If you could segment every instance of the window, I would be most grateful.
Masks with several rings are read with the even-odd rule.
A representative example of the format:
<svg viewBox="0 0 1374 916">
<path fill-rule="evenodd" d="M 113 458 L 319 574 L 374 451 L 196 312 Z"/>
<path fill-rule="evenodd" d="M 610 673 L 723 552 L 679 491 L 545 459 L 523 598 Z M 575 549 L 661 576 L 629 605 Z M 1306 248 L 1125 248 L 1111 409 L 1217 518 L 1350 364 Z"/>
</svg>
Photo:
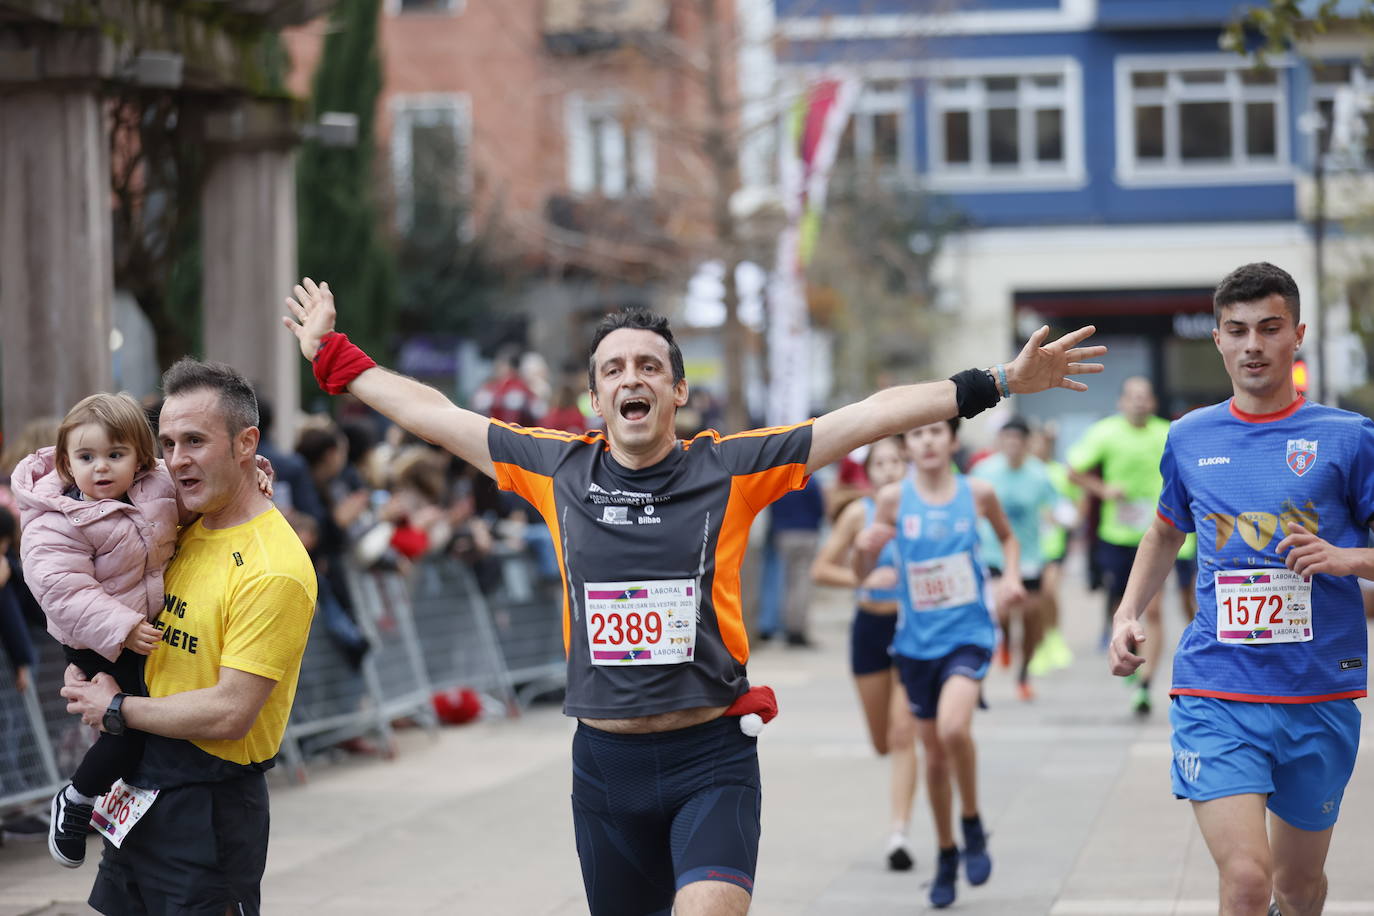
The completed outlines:
<svg viewBox="0 0 1374 916">
<path fill-rule="evenodd" d="M 968 181 L 982 187 L 999 184 L 1030 187 L 1082 181 L 1079 79 L 1076 65 L 1069 61 L 1042 58 L 1019 61 L 962 62 L 938 68 L 940 75 L 929 82 L 930 171 L 933 184 L 949 187 Z"/>
<path fill-rule="evenodd" d="M 1338 94 L 1348 90 L 1355 95 L 1356 108 L 1360 107 L 1358 97 L 1368 94 L 1366 73 L 1358 66 L 1353 64 L 1326 63 L 1313 67 L 1309 107 L 1321 115 L 1321 125 L 1317 134 L 1317 140 L 1323 152 L 1330 152 L 1332 129 L 1336 114 Z M 1374 166 L 1374 111 L 1355 111 L 1354 115 L 1360 122 L 1351 126 L 1355 135 L 1363 124 L 1363 138 L 1351 137 L 1364 146 L 1363 163 L 1349 163 L 1353 166 Z"/>
<path fill-rule="evenodd" d="M 576 194 L 599 194 L 611 198 L 647 194 L 653 191 L 656 167 L 654 137 L 648 126 L 637 122 L 632 109 L 618 94 L 587 95 L 572 92 L 567 99 L 567 138 L 569 187 Z"/>
<path fill-rule="evenodd" d="M 856 100 L 853 114 L 845 128 L 837 153 L 837 165 L 847 165 L 865 171 L 894 172 L 911 162 L 907 115 L 910 108 L 910 96 L 905 82 L 894 80 L 875 80 L 865 84 Z"/>
<path fill-rule="evenodd" d="M 1288 162 L 1283 79 L 1279 70 L 1253 70 L 1229 57 L 1182 59 L 1158 58 L 1124 58 L 1118 62 L 1118 172 L 1123 181 L 1177 180 L 1181 175 L 1220 181 L 1232 176 L 1251 177 L 1267 172 L 1281 177 Z"/>
<path fill-rule="evenodd" d="M 457 95 L 424 95 L 420 96 L 396 96 L 392 103 L 392 163 L 398 226 L 403 232 L 432 227 L 442 220 L 451 219 L 463 209 L 471 185 L 469 159 L 471 125 L 467 97 Z"/>
</svg>

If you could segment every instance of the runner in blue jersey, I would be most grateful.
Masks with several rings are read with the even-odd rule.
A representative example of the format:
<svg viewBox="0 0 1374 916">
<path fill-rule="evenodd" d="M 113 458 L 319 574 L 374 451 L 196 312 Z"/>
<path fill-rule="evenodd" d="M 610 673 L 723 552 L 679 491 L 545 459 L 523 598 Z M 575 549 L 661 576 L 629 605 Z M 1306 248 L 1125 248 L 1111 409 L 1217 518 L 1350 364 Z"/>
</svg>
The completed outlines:
<svg viewBox="0 0 1374 916">
<path fill-rule="evenodd" d="M 1109 660 L 1113 674 L 1125 675 L 1142 665 L 1140 612 L 1161 588 L 1187 532 L 1198 532 L 1198 613 L 1181 637 L 1173 662 L 1173 791 L 1193 802 L 1195 816 L 1219 870 L 1222 916 L 1320 914 L 1326 896 L 1325 860 L 1344 790 L 1354 766 L 1361 724 L 1354 699 L 1366 696 L 1366 628 L 1356 576 L 1374 579 L 1374 550 L 1367 548 L 1374 507 L 1374 422 L 1355 414 L 1307 401 L 1294 388 L 1291 365 L 1304 337 L 1297 286 L 1287 273 L 1269 263 L 1243 265 L 1223 280 L 1215 292 L 1216 344 L 1234 388 L 1231 400 L 1187 414 L 1171 428 L 1161 466 L 1164 485 L 1155 521 L 1142 542 L 1113 629 Z"/>
<path fill-rule="evenodd" d="M 839 515 L 813 563 L 812 572 L 816 583 L 856 590 L 856 609 L 851 628 L 851 668 L 872 744 L 879 755 L 891 755 L 891 830 L 885 853 L 889 869 L 903 871 L 915 867 L 907 837 L 907 828 L 917 786 L 916 724 L 895 671 L 891 648 L 898 618 L 900 592 L 896 546 L 889 541 L 871 573 L 861 581 L 854 573 L 850 554 L 860 532 L 872 523 L 877 506 L 872 496 L 864 496 L 850 502 Z M 907 470 L 906 451 L 902 436 L 893 436 L 871 444 L 864 459 L 864 471 L 875 489 L 903 479 Z"/>
<path fill-rule="evenodd" d="M 992 868 L 978 806 L 975 745 L 970 724 L 996 640 L 996 626 L 985 598 L 985 572 L 979 554 L 978 518 L 987 519 L 999 540 L 1007 567 L 998 584 L 998 601 L 1017 602 L 1027 598 L 1019 573 L 1019 546 L 991 483 L 954 474 L 951 463 L 957 446 L 958 419 L 920 426 L 905 435 L 915 474 L 879 490 L 874 522 L 859 535 L 855 559 L 855 574 L 866 575 L 887 543 L 897 544 L 903 609 L 892 649 L 917 724 L 917 732 L 925 751 L 928 796 L 938 842 L 937 868 L 928 899 L 938 909 L 954 902 L 960 852 L 953 835 L 951 770 L 959 791 L 964 845 L 962 856 L 968 883 L 979 886 L 988 880 Z"/>
</svg>

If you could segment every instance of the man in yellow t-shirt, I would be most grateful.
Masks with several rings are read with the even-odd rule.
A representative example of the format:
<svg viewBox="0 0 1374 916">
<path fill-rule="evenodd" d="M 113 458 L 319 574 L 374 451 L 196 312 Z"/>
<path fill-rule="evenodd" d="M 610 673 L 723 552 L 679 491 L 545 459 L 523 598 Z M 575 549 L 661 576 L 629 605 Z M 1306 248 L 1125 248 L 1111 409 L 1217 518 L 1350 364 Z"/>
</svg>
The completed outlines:
<svg viewBox="0 0 1374 916">
<path fill-rule="evenodd" d="M 159 440 L 184 507 L 201 518 L 181 531 L 176 554 L 166 572 L 164 606 L 157 622 L 163 641 L 149 657 L 146 670 L 148 697 L 125 696 L 107 674 L 88 682 L 71 668 L 67 675 L 68 710 L 109 732 L 131 727 L 147 733 L 144 757 L 126 783 L 158 793 L 118 848 L 108 843 L 88 903 L 106 916 L 175 912 L 257 914 L 267 846 L 268 802 L 264 772 L 273 764 L 289 716 L 316 598 L 314 567 L 288 523 L 256 485 L 254 459 L 258 439 L 256 399 L 248 382 L 229 366 L 182 359 L 164 374 Z"/>
</svg>

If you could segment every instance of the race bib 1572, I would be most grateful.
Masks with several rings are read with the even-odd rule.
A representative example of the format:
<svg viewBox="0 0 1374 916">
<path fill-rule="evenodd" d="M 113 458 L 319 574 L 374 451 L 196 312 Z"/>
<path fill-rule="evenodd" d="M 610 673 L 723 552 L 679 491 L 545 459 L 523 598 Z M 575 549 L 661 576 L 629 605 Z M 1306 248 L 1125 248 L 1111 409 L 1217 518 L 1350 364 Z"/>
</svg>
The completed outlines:
<svg viewBox="0 0 1374 916">
<path fill-rule="evenodd" d="M 1312 581 L 1286 569 L 1276 568 L 1217 571 L 1215 575 L 1215 591 L 1218 640 L 1223 643 L 1260 644 L 1310 641 L 1313 637 Z"/>
</svg>

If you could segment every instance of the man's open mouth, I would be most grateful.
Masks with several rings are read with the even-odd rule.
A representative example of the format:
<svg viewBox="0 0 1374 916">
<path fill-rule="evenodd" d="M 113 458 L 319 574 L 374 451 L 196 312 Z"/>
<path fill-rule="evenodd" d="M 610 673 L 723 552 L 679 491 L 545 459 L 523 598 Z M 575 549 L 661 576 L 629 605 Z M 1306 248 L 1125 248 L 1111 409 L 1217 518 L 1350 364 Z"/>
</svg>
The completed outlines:
<svg viewBox="0 0 1374 916">
<path fill-rule="evenodd" d="M 646 399 L 638 398 L 628 398 L 620 404 L 619 411 L 621 416 L 628 420 L 638 420 L 647 416 L 650 410 L 650 404 Z"/>
</svg>

